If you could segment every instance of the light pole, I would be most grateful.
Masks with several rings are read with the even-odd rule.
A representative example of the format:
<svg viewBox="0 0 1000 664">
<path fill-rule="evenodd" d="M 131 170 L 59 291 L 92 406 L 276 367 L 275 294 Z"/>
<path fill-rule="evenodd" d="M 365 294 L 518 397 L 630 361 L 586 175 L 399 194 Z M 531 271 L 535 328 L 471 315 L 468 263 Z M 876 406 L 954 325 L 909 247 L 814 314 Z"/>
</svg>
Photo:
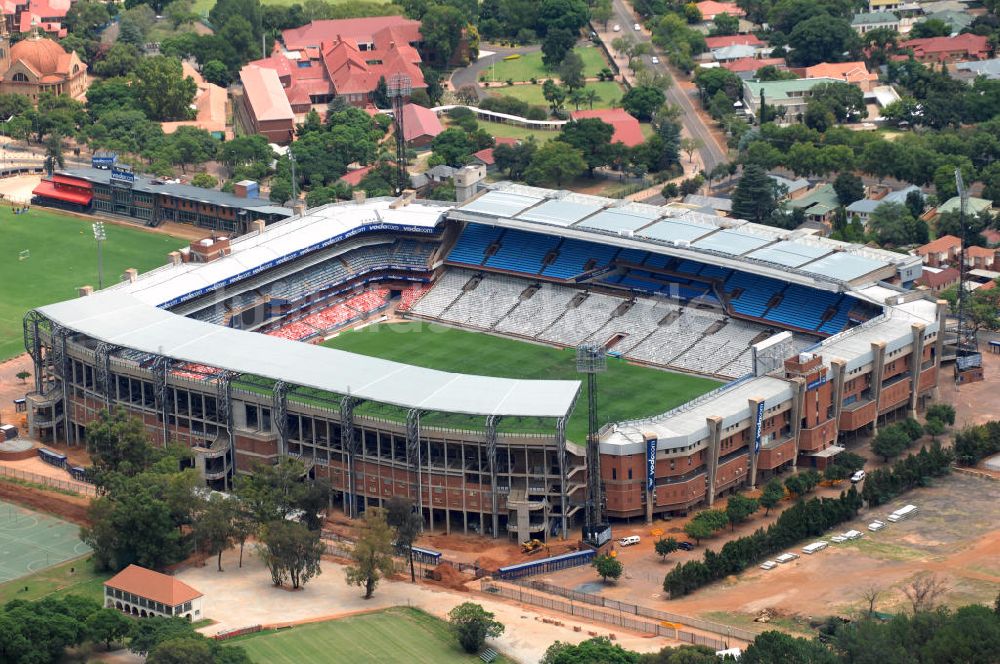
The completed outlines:
<svg viewBox="0 0 1000 664">
<path fill-rule="evenodd" d="M 103 256 L 102 245 L 106 238 L 106 234 L 103 222 L 96 222 L 92 224 L 93 233 L 97 244 L 98 262 L 98 279 L 99 285 L 98 290 L 103 289 Z"/>
</svg>

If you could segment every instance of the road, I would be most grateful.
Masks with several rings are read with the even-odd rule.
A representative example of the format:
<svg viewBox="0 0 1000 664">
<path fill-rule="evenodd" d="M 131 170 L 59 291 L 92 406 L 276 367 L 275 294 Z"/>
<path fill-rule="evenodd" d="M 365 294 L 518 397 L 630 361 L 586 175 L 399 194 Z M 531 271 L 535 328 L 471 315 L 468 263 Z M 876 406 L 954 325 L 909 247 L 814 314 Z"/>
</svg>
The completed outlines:
<svg viewBox="0 0 1000 664">
<path fill-rule="evenodd" d="M 450 81 L 453 89 L 457 90 L 464 86 L 471 86 L 476 89 L 481 100 L 488 95 L 488 91 L 480 87 L 478 82 L 480 73 L 488 70 L 493 63 L 500 61 L 507 56 L 514 54 L 524 55 L 541 49 L 539 44 L 513 48 L 499 48 L 485 43 L 482 50 L 489 51 L 493 54 L 481 57 L 466 67 L 457 70 L 452 74 Z"/>
<path fill-rule="evenodd" d="M 661 64 L 654 64 L 647 58 L 647 67 L 669 75 L 675 83 L 666 90 L 667 101 L 681 109 L 680 120 L 688 135 L 701 141 L 703 146 L 699 151 L 704 170 L 709 171 L 717 165 L 728 161 L 725 149 L 719 145 L 697 111 L 693 97 L 697 93 L 685 89 L 678 85 L 678 73 L 669 66 L 665 54 L 656 49 Z M 612 52 L 610 41 L 615 36 L 628 35 L 638 42 L 651 42 L 651 36 L 643 30 L 636 31 L 633 26 L 640 20 L 622 0 L 612 0 L 613 16 L 608 26 L 620 25 L 620 32 L 605 33 L 601 36 L 608 39 L 607 48 Z"/>
</svg>

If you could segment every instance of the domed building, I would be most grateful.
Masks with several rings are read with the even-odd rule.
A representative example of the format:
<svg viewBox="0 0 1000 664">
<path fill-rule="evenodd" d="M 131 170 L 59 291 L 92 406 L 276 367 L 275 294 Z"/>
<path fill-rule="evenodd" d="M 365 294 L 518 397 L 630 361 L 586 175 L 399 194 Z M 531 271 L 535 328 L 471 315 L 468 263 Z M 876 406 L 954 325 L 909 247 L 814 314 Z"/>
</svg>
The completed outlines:
<svg viewBox="0 0 1000 664">
<path fill-rule="evenodd" d="M 57 95 L 64 94 L 74 98 L 83 97 L 87 87 L 87 65 L 74 53 L 67 53 L 56 41 L 36 35 L 10 46 L 8 40 L 0 39 L 0 93 L 10 93 L 24 95 L 36 102 L 40 94 L 47 92 Z"/>
</svg>

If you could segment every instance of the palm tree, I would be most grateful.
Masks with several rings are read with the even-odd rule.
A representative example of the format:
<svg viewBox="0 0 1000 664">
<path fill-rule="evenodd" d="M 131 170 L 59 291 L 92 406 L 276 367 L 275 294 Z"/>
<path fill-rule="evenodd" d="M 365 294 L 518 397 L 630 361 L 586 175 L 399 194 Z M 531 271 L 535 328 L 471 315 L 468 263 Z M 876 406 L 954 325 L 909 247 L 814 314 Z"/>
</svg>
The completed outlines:
<svg viewBox="0 0 1000 664">
<path fill-rule="evenodd" d="M 595 102 L 602 100 L 595 89 L 583 89 L 583 96 L 584 102 L 588 104 L 590 109 L 592 110 Z"/>
<path fill-rule="evenodd" d="M 586 102 L 586 95 L 584 91 L 580 89 L 573 89 L 569 94 L 569 99 L 570 103 L 575 104 L 576 110 L 580 110 L 581 105 Z"/>
<path fill-rule="evenodd" d="M 61 170 L 64 166 L 63 144 L 61 135 L 57 133 L 53 133 L 45 140 L 45 152 L 44 167 L 50 178 L 57 165 Z"/>
</svg>

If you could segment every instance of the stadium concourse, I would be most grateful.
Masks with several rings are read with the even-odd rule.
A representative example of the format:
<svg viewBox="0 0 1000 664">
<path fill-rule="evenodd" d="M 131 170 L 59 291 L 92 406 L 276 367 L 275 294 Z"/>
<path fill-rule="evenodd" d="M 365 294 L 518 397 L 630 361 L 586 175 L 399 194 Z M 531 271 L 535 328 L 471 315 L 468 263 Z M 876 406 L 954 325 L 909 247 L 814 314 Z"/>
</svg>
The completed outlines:
<svg viewBox="0 0 1000 664">
<path fill-rule="evenodd" d="M 730 382 L 683 405 L 646 419 L 605 423 L 600 432 L 601 473 L 609 515 L 616 519 L 680 513 L 795 466 L 824 467 L 857 432 L 870 431 L 887 418 L 912 412 L 934 389 L 945 348 L 940 328 L 943 306 L 908 287 L 921 273 L 919 258 L 698 213 L 502 183 L 458 205 L 402 197 L 326 205 L 239 237 L 206 239 L 171 255 L 167 265 L 85 297 L 40 308 L 25 317 L 25 345 L 35 363 L 35 388 L 28 394 L 29 425 L 34 436 L 81 445 L 89 422 L 108 405 L 120 405 L 142 419 L 153 438 L 190 444 L 207 484 L 225 489 L 236 475 L 289 454 L 303 459 L 311 477 L 328 477 L 349 517 L 396 494 L 412 497 L 432 529 L 531 538 L 565 534 L 582 519 L 587 472 L 582 440 L 567 440 L 566 423 L 581 390 L 577 380 L 525 380 L 456 374 L 305 344 L 391 313 L 559 347 L 594 344 L 619 357 L 648 366 L 726 378 Z"/>
</svg>

